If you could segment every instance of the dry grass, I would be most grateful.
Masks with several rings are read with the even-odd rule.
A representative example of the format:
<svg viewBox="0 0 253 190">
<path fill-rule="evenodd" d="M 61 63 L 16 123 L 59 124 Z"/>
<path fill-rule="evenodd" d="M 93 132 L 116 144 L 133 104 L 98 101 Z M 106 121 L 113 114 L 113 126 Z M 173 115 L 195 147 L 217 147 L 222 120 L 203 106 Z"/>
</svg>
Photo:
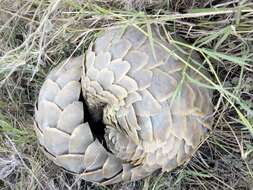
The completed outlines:
<svg viewBox="0 0 253 190">
<path fill-rule="evenodd" d="M 253 189 L 253 2 L 249 0 L 169 0 L 165 1 L 159 0 L 95 0 L 73 0 L 52 1 L 36 0 L 23 0 L 15 1 L 0 0 L 0 143 L 0 189 L 120 189 L 124 190 L 137 189 L 153 190 L 158 189 L 233 189 L 240 190 Z M 112 25 L 124 25 L 133 23 L 137 26 L 154 23 L 158 24 L 171 36 L 179 36 L 189 41 L 187 48 L 194 49 L 202 55 L 203 63 L 211 77 L 207 79 L 208 87 L 215 90 L 215 96 L 213 100 L 215 107 L 215 123 L 212 131 L 195 154 L 194 158 L 182 167 L 170 173 L 160 174 L 159 172 L 144 180 L 127 184 L 119 184 L 106 188 L 80 180 L 77 176 L 72 176 L 58 168 L 51 162 L 44 157 L 39 148 L 32 127 L 33 105 L 36 99 L 40 87 L 48 71 L 63 59 L 71 55 L 76 55 L 84 52 L 91 40 L 95 38 L 98 32 Z M 171 43 L 176 43 L 180 46 L 186 45 L 170 39 Z"/>
</svg>

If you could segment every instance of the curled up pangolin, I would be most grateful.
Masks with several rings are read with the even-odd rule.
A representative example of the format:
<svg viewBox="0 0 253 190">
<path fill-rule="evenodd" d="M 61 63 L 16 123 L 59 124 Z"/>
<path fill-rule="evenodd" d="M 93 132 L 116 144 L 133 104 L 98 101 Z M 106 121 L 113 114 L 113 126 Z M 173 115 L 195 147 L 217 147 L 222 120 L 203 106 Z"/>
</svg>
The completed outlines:
<svg viewBox="0 0 253 190">
<path fill-rule="evenodd" d="M 120 28 L 109 29 L 94 41 L 84 55 L 67 59 L 60 64 L 50 72 L 40 90 L 35 112 L 35 128 L 39 142 L 45 153 L 56 165 L 60 166 L 73 173 L 80 174 L 84 180 L 106 184 L 110 184 L 137 180 L 145 177 L 157 170 L 170 171 L 181 165 L 190 158 L 200 143 L 211 124 L 212 106 L 212 92 L 188 80 L 188 76 L 195 80 L 204 81 L 197 72 L 189 69 L 174 53 L 185 60 L 190 56 L 189 52 L 180 50 L 163 39 L 156 30 L 152 31 L 154 43 L 150 43 L 150 38 L 134 27 L 128 27 L 124 29 Z M 201 61 L 194 51 L 191 57 L 196 60 Z"/>
</svg>

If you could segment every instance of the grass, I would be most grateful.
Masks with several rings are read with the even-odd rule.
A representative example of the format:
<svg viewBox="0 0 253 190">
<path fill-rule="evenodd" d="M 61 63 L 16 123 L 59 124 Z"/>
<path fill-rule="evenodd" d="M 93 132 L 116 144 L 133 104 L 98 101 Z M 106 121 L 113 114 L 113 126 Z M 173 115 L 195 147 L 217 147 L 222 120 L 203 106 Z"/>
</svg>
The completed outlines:
<svg viewBox="0 0 253 190">
<path fill-rule="evenodd" d="M 105 0 L 73 1 L 69 0 L 55 1 L 34 0 L 30 1 L 25 0 L 15 1 L 0 0 L 0 163 L 0 189 L 125 189 L 143 189 L 147 190 L 174 189 L 201 189 L 205 190 L 218 189 L 228 189 L 245 190 L 253 188 L 253 2 L 249 0 L 225 0 L 221 1 L 209 0 L 162 0 L 155 1 L 149 0 Z M 151 24 L 158 24 L 162 30 L 166 32 L 167 40 L 177 45 L 181 49 L 196 50 L 202 57 L 203 63 L 193 63 L 197 66 L 204 66 L 205 71 L 209 73 L 210 77 L 204 77 L 206 83 L 201 83 L 186 75 L 187 80 L 214 90 L 213 102 L 215 106 L 214 123 L 213 129 L 202 144 L 192 159 L 183 166 L 172 172 L 162 174 L 158 172 L 146 179 L 128 184 L 118 184 L 108 187 L 103 187 L 81 180 L 76 176 L 72 176 L 57 167 L 44 156 L 37 145 L 35 133 L 32 129 L 33 121 L 33 106 L 43 81 L 47 74 L 57 63 L 71 55 L 77 55 L 85 51 L 90 41 L 94 39 L 99 32 L 110 26 L 130 24 L 139 27 L 145 24 L 148 29 L 146 34 L 153 44 L 150 27 Z M 178 57 L 191 69 L 201 75 L 203 74 L 187 60 Z M 175 37 L 180 37 L 186 40 L 188 44 L 177 41 Z"/>
</svg>

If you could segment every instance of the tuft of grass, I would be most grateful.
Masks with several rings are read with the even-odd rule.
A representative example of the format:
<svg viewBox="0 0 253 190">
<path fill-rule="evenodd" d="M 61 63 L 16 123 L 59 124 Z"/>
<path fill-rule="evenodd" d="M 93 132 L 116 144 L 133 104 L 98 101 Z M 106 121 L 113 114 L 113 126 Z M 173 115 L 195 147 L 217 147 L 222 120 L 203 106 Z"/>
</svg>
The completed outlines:
<svg viewBox="0 0 253 190">
<path fill-rule="evenodd" d="M 53 1 L 35 0 L 30 1 L 26 0 L 0 0 L 0 165 L 0 189 L 7 189 L 122 189 L 143 189 L 147 190 L 166 189 L 204 189 L 229 189 L 244 190 L 253 188 L 253 23 L 253 2 L 249 0 L 225 0 L 221 1 L 211 0 L 170 0 L 166 1 L 144 0 L 90 0 L 86 1 L 58 0 Z M 124 26 L 132 25 L 139 29 L 148 36 L 151 44 L 155 43 L 166 49 L 171 54 L 186 64 L 186 69 L 189 69 L 201 78 L 201 80 L 192 79 L 184 72 L 184 80 L 188 80 L 201 86 L 215 90 L 213 101 L 215 107 L 213 128 L 194 155 L 184 166 L 169 173 L 162 174 L 158 172 L 146 179 L 126 184 L 118 184 L 107 187 L 103 187 L 83 181 L 79 177 L 68 174 L 44 157 L 38 146 L 32 127 L 33 123 L 33 107 L 40 88 L 48 72 L 63 59 L 73 55 L 78 55 L 84 52 L 92 40 L 105 29 L 118 25 Z M 176 45 L 180 51 L 198 52 L 203 61 L 199 62 L 193 60 L 189 57 L 179 57 L 175 52 L 171 52 L 152 38 L 152 32 L 150 28 L 152 24 L 158 25 L 166 36 L 168 41 Z M 147 27 L 147 32 L 143 31 L 141 27 Z M 184 39 L 187 43 L 181 40 L 176 39 Z"/>
</svg>

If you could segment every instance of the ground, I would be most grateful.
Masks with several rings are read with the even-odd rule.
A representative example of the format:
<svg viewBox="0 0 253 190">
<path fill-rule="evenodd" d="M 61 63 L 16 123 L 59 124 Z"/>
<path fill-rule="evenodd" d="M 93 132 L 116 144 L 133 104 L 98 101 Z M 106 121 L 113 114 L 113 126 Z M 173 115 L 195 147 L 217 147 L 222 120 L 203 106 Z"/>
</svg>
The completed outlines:
<svg viewBox="0 0 253 190">
<path fill-rule="evenodd" d="M 75 189 L 118 189 L 125 190 L 138 189 L 151 190 L 160 189 L 199 189 L 203 190 L 220 189 L 229 189 L 242 190 L 253 189 L 253 4 L 252 0 L 117 0 L 57 0 L 53 1 L 35 0 L 0 0 L 0 189 Z M 64 58 L 84 52 L 90 41 L 106 28 L 115 25 L 128 25 L 133 23 L 135 27 L 146 25 L 157 24 L 166 33 L 169 41 L 196 51 L 201 55 L 205 69 L 210 75 L 207 87 L 214 90 L 213 103 L 215 107 L 214 112 L 214 124 L 211 130 L 192 159 L 183 166 L 169 173 L 162 174 L 158 172 L 152 176 L 141 181 L 104 187 L 84 181 L 63 171 L 45 157 L 39 147 L 33 128 L 34 105 L 41 85 L 48 72 Z M 188 45 L 173 40 L 176 35 L 186 40 Z"/>
</svg>

